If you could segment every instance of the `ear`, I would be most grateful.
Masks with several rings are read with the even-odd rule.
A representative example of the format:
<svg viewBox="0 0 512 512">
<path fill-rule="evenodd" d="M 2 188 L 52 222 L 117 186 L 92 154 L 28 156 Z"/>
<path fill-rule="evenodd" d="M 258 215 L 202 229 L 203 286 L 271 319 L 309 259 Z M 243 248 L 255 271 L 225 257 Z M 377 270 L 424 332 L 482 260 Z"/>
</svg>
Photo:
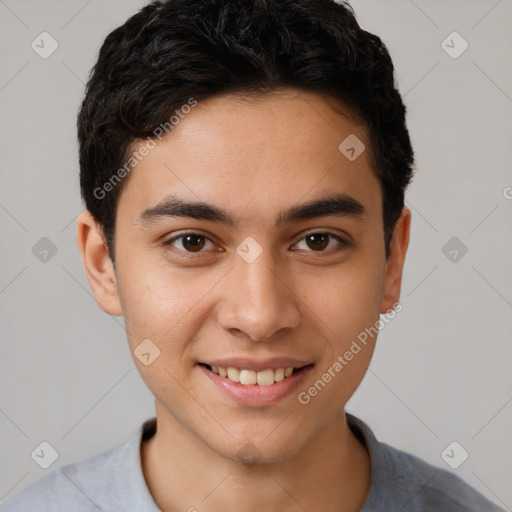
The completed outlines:
<svg viewBox="0 0 512 512">
<path fill-rule="evenodd" d="M 114 267 L 109 255 L 101 227 L 94 219 L 88 210 L 83 210 L 79 216 L 77 222 L 77 241 L 83 263 L 85 268 L 86 274 L 98 305 L 103 311 L 111 315 L 122 315 L 122 310 L 119 298 Z"/>
<path fill-rule="evenodd" d="M 385 314 L 390 311 L 400 298 L 401 285 L 404 262 L 409 243 L 411 216 L 410 208 L 404 207 L 398 220 L 396 221 L 390 245 L 390 250 L 386 265 L 384 278 L 383 293 L 381 300 L 380 313 Z"/>
</svg>

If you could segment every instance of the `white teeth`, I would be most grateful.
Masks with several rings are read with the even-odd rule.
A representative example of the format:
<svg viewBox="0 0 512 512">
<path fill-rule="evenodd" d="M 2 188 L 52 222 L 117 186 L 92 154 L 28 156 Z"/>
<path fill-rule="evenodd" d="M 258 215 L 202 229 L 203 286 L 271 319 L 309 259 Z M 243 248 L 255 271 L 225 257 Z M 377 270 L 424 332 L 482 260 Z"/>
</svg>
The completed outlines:
<svg viewBox="0 0 512 512">
<path fill-rule="evenodd" d="M 242 369 L 240 372 L 240 383 L 246 385 L 252 385 L 257 383 L 257 375 L 255 371 Z"/>
<path fill-rule="evenodd" d="M 231 380 L 235 382 L 240 382 L 240 375 L 241 371 L 236 368 L 228 367 L 227 370 L 227 377 Z"/>
<path fill-rule="evenodd" d="M 261 386 L 267 386 L 279 382 L 292 375 L 294 368 L 292 367 L 272 369 L 268 369 L 256 372 L 256 371 L 231 367 L 225 368 L 218 366 L 211 366 L 212 372 L 218 374 L 220 377 L 227 378 L 231 381 L 245 385 L 253 385 L 257 384 Z"/>
<path fill-rule="evenodd" d="M 275 370 L 274 371 L 274 376 L 275 382 L 279 382 L 285 378 L 285 369 L 283 368 L 279 368 Z"/>
<path fill-rule="evenodd" d="M 257 384 L 261 386 L 265 386 L 273 384 L 275 380 L 274 379 L 274 370 L 270 369 L 266 370 L 257 372 Z"/>
</svg>

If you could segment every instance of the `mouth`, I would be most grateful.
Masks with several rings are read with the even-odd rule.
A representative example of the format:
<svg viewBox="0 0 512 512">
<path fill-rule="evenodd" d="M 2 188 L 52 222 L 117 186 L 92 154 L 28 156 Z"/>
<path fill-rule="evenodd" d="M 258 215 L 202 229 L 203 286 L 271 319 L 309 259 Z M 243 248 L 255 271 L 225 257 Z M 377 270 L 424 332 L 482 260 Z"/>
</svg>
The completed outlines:
<svg viewBox="0 0 512 512">
<path fill-rule="evenodd" d="M 226 366 L 219 366 L 220 361 L 205 363 L 197 363 L 198 367 L 207 380 L 220 395 L 240 405 L 251 407 L 265 407 L 278 404 L 286 398 L 290 399 L 299 386 L 301 386 L 309 372 L 315 365 L 287 359 L 256 363 L 244 359 L 230 361 L 228 366 L 227 361 L 222 361 Z"/>
<path fill-rule="evenodd" d="M 271 386 L 286 380 L 293 376 L 306 370 L 313 366 L 313 364 L 304 365 L 300 367 L 291 367 L 293 366 L 274 368 L 270 368 L 257 371 L 251 369 L 232 367 L 224 367 L 212 365 L 204 363 L 199 363 L 199 365 L 222 378 L 245 386 Z"/>
</svg>

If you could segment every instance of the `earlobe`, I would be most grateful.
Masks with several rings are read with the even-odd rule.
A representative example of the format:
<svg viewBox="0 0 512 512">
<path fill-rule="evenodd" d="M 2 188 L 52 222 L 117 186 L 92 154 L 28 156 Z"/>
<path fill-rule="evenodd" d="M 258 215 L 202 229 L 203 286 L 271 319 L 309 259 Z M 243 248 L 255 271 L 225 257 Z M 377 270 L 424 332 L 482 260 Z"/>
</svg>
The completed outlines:
<svg viewBox="0 0 512 512">
<path fill-rule="evenodd" d="M 106 246 L 101 228 L 96 222 L 88 210 L 83 210 L 79 216 L 77 222 L 77 241 L 81 256 L 88 279 L 98 305 L 103 311 L 111 315 L 122 315 L 122 311 L 117 288 L 115 271 Z"/>
<path fill-rule="evenodd" d="M 411 213 L 410 208 L 404 207 L 400 216 L 395 225 L 392 238 L 390 244 L 390 250 L 385 270 L 384 282 L 380 310 L 380 314 L 385 314 L 391 310 L 399 302 L 404 264 L 409 242 L 410 233 Z"/>
</svg>

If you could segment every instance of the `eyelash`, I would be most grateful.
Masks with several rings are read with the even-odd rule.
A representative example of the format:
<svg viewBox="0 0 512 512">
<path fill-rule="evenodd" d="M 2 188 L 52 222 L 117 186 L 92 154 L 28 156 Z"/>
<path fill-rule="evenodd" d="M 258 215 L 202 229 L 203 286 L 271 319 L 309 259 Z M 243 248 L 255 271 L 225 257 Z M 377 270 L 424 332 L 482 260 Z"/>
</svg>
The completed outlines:
<svg viewBox="0 0 512 512">
<path fill-rule="evenodd" d="M 302 237 L 296 245 L 309 236 L 319 234 L 323 234 L 335 239 L 339 244 L 337 248 L 320 251 L 309 250 L 306 252 L 319 253 L 326 253 L 337 252 L 345 248 L 352 246 L 352 244 L 338 235 L 328 231 L 317 231 L 308 233 Z M 163 241 L 163 246 L 171 248 L 171 250 L 186 254 L 187 254 L 186 258 L 194 257 L 194 255 L 206 252 L 204 249 L 197 252 L 189 251 L 172 247 L 172 243 L 178 240 L 183 239 L 187 236 L 193 235 L 199 237 L 201 237 L 210 242 L 213 243 L 207 236 L 201 233 L 192 231 L 183 233 L 164 242 Z"/>
</svg>

